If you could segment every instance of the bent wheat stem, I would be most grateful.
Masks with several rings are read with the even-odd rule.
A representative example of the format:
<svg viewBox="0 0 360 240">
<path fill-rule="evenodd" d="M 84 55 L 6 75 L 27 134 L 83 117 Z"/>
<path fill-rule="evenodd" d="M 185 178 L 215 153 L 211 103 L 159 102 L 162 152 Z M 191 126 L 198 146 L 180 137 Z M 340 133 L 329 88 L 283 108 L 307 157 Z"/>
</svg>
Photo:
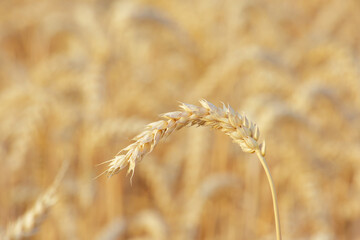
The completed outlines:
<svg viewBox="0 0 360 240">
<path fill-rule="evenodd" d="M 260 161 L 267 176 L 267 177 L 271 191 L 272 196 L 274 213 L 275 219 L 276 232 L 277 240 L 281 240 L 281 232 L 280 221 L 278 205 L 277 200 L 276 192 L 274 184 L 270 170 L 264 157 L 259 150 L 254 151 L 256 152 L 257 156 Z"/>
<path fill-rule="evenodd" d="M 258 144 L 260 132 L 256 124 L 248 120 L 246 116 L 243 116 L 233 110 L 230 106 L 219 108 L 205 100 L 200 100 L 201 106 L 197 106 L 183 103 L 180 106 L 183 110 L 166 113 L 161 115 L 163 119 L 153 123 L 148 124 L 145 130 L 132 140 L 136 141 L 120 151 L 113 159 L 109 161 L 109 167 L 105 172 L 109 177 L 117 173 L 128 165 L 128 173 L 134 174 L 136 163 L 141 160 L 147 154 L 151 152 L 160 141 L 170 135 L 173 131 L 178 130 L 186 126 L 208 126 L 214 129 L 220 130 L 233 139 L 235 143 L 239 144 L 244 152 L 252 153 L 256 153 L 267 175 L 272 195 L 273 201 L 277 240 L 281 240 L 280 225 L 275 189 L 271 175 L 265 159 L 265 142 Z"/>
</svg>

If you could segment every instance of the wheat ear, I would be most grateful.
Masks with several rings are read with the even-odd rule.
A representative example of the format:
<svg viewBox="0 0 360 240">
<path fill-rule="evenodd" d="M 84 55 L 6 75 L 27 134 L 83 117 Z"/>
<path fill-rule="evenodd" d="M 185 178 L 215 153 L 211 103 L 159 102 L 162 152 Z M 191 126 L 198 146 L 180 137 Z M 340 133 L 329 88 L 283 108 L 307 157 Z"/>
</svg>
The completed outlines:
<svg viewBox="0 0 360 240">
<path fill-rule="evenodd" d="M 65 174 L 69 164 L 69 162 L 65 161 L 59 171 L 53 183 L 47 190 L 44 194 L 39 197 L 35 203 L 32 208 L 31 208 L 14 222 L 9 225 L 6 230 L 5 236 L 5 240 L 9 240 L 22 239 L 30 236 L 34 234 L 37 230 L 47 215 L 51 208 L 57 201 L 57 190 Z"/>
<path fill-rule="evenodd" d="M 259 128 L 246 117 L 241 115 L 233 110 L 230 106 L 217 107 L 205 100 L 200 100 L 201 106 L 197 106 L 183 103 L 180 106 L 182 110 L 163 114 L 160 116 L 164 119 L 148 124 L 145 130 L 132 140 L 136 141 L 120 151 L 113 159 L 109 161 L 109 167 L 106 171 L 109 177 L 117 173 L 128 165 L 128 173 L 134 174 L 136 163 L 142 159 L 147 154 L 151 152 L 161 139 L 168 137 L 173 131 L 178 130 L 186 126 L 207 126 L 221 131 L 232 138 L 235 143 L 239 144 L 243 151 L 249 153 L 256 153 L 266 173 L 272 195 L 275 219 L 277 240 L 281 240 L 280 221 L 275 188 L 270 171 L 265 159 L 265 140 L 260 145 L 258 141 L 260 134 Z"/>
</svg>

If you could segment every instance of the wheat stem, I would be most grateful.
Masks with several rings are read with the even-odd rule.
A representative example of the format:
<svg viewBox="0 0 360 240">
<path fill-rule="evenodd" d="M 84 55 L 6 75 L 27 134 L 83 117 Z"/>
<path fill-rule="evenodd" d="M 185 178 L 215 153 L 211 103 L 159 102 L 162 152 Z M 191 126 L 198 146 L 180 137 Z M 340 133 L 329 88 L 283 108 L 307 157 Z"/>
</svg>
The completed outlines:
<svg viewBox="0 0 360 240">
<path fill-rule="evenodd" d="M 276 192 L 274 184 L 270 170 L 267 164 L 266 160 L 259 150 L 254 151 L 256 152 L 258 158 L 262 165 L 267 176 L 267 177 L 271 191 L 272 196 L 274 213 L 276 229 L 276 234 L 277 240 L 282 240 L 280 223 L 279 210 L 277 200 Z"/>
</svg>

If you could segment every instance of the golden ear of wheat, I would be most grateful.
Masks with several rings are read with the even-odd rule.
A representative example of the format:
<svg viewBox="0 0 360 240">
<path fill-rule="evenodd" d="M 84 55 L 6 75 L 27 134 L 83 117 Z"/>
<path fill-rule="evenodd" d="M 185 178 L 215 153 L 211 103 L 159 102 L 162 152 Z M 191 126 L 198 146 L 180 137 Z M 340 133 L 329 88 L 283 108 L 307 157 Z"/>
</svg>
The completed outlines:
<svg viewBox="0 0 360 240">
<path fill-rule="evenodd" d="M 256 153 L 266 173 L 272 194 L 277 236 L 277 240 L 281 240 L 280 222 L 279 217 L 275 188 L 268 166 L 265 159 L 265 141 L 259 145 L 260 131 L 256 124 L 248 120 L 248 118 L 234 111 L 229 105 L 227 107 L 225 104 L 220 108 L 203 99 L 199 101 L 202 106 L 198 106 L 184 103 L 180 105 L 181 110 L 167 113 L 160 115 L 163 119 L 156 122 L 151 123 L 147 125 L 145 130 L 134 138 L 134 142 L 119 152 L 114 159 L 110 160 L 108 169 L 104 172 L 110 177 L 117 173 L 122 169 L 128 166 L 128 172 L 133 176 L 136 164 L 139 161 L 147 154 L 153 151 L 156 145 L 164 138 L 170 135 L 173 131 L 178 130 L 186 126 L 207 126 L 221 131 L 232 138 L 235 143 L 239 144 L 243 151 L 249 153 Z"/>
<path fill-rule="evenodd" d="M 148 124 L 145 130 L 133 139 L 135 142 L 123 149 L 116 155 L 114 159 L 110 160 L 109 167 L 106 172 L 110 176 L 114 175 L 127 166 L 129 167 L 128 172 L 133 174 L 135 169 L 136 163 L 142 159 L 147 154 L 151 152 L 160 141 L 170 135 L 173 131 L 178 130 L 186 126 L 208 126 L 214 129 L 220 130 L 231 137 L 237 143 L 238 143 L 244 152 L 253 153 L 258 150 L 265 157 L 265 142 L 259 145 L 258 141 L 260 134 L 259 128 L 246 117 L 235 112 L 231 107 L 224 104 L 222 108 L 218 108 L 211 103 L 205 100 L 200 100 L 201 106 L 197 106 L 189 104 L 183 103 L 180 106 L 182 110 L 161 114 L 162 120 Z"/>
<path fill-rule="evenodd" d="M 51 207 L 55 204 L 57 200 L 57 196 L 51 191 L 40 197 L 36 202 L 33 207 L 22 216 L 16 221 L 8 226 L 6 233 L 6 239 L 12 240 L 13 239 L 20 239 L 31 236 L 36 232 L 43 221 L 47 215 Z"/>
<path fill-rule="evenodd" d="M 53 183 L 44 194 L 39 197 L 35 203 L 32 208 L 31 208 L 14 222 L 9 224 L 6 230 L 4 239 L 9 240 L 22 239 L 26 237 L 32 236 L 38 229 L 52 207 L 57 201 L 58 197 L 57 194 L 57 190 L 69 166 L 69 162 L 65 161 L 59 171 Z"/>
</svg>

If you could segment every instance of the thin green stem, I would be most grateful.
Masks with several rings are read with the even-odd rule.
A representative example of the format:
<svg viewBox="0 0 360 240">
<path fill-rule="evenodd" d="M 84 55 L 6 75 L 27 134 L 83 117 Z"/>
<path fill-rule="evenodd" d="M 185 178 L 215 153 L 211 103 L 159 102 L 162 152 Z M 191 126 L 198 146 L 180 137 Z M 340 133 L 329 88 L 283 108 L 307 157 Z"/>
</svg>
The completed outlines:
<svg viewBox="0 0 360 240">
<path fill-rule="evenodd" d="M 260 150 L 256 150 L 256 153 L 264 169 L 268 179 L 269 184 L 271 191 L 272 196 L 274 213 L 276 229 L 276 234 L 277 240 L 281 240 L 282 239 L 281 232 L 280 222 L 278 205 L 277 200 L 276 192 L 274 184 L 269 168 L 265 159 L 260 152 Z"/>
</svg>

